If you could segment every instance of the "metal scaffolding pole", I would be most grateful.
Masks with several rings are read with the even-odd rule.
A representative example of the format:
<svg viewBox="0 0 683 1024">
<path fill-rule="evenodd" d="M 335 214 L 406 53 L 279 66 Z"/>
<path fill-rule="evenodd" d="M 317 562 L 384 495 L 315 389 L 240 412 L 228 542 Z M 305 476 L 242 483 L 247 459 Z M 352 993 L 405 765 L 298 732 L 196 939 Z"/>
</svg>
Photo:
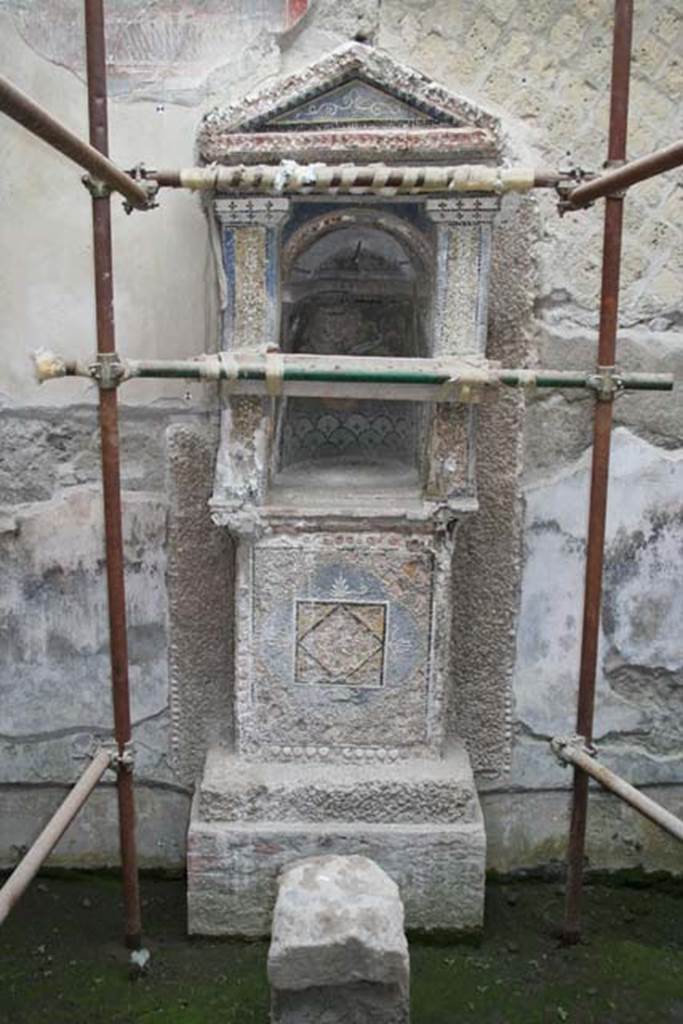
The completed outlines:
<svg viewBox="0 0 683 1024">
<path fill-rule="evenodd" d="M 596 670 L 599 634 L 613 403 L 610 396 L 599 396 L 595 403 L 582 636 L 576 730 L 590 744 L 593 733 Z M 601 298 L 598 352 L 598 371 L 615 366 L 623 213 L 623 195 L 609 195 L 605 202 Z M 627 130 L 633 10 L 633 0 L 615 0 L 608 156 L 608 165 L 625 160 Z M 580 910 L 587 815 L 589 777 L 584 770 L 575 765 L 569 839 L 564 938 L 567 943 L 576 943 L 580 937 Z"/>
<path fill-rule="evenodd" d="M 117 779 L 119 830 L 125 913 L 125 941 L 129 948 L 138 948 L 141 943 L 141 922 L 135 827 L 129 686 L 120 479 L 117 389 L 100 387 L 99 392 L 99 407 L 105 531 L 106 563 L 110 636 L 110 650 L 115 736 L 118 748 Z M 115 358 L 115 344 L 110 195 L 92 196 L 94 272 L 97 328 L 97 355 L 99 361 Z M 106 156 L 108 152 L 108 130 L 104 20 L 102 0 L 85 0 L 85 17 L 90 144 Z"/>
</svg>

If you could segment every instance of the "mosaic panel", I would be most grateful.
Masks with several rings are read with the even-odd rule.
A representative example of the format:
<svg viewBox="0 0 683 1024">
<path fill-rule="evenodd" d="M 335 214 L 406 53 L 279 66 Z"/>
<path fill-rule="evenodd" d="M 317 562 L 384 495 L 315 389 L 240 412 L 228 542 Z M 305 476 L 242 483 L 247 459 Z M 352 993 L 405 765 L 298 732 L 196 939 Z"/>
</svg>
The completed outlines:
<svg viewBox="0 0 683 1024">
<path fill-rule="evenodd" d="M 304 601 L 296 601 L 296 645 L 295 682 L 301 684 L 338 684 L 350 686 L 377 687 L 382 685 L 386 634 L 386 605 L 382 603 Z"/>
<path fill-rule="evenodd" d="M 238 674 L 237 714 L 240 749 L 288 744 L 299 747 L 413 747 L 429 743 L 438 712 L 431 689 L 434 552 L 430 542 L 396 534 L 372 535 L 373 543 L 365 544 L 365 536 L 325 531 L 321 534 L 280 535 L 257 542 L 241 564 L 249 576 L 242 576 L 244 629 L 238 629 L 238 654 L 244 654 L 243 668 Z"/>
<path fill-rule="evenodd" d="M 307 459 L 350 454 L 367 455 L 413 456 L 416 442 L 416 429 L 414 411 L 407 403 L 347 402 L 349 408 L 343 408 L 341 400 L 327 402 L 300 400 L 289 401 L 283 436 L 283 465 L 289 465 Z"/>
<path fill-rule="evenodd" d="M 352 80 L 334 89 L 328 91 L 282 114 L 271 121 L 270 126 L 294 126 L 301 128 L 343 124 L 379 124 L 432 123 L 432 119 L 414 107 L 378 88 L 360 80 Z"/>
</svg>

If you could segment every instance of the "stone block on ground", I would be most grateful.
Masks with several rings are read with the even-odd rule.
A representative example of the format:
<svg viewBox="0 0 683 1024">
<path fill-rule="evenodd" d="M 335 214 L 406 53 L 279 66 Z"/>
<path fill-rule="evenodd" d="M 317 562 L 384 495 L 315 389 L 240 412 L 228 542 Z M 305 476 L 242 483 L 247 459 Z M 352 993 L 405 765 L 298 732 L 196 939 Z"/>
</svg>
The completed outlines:
<svg viewBox="0 0 683 1024">
<path fill-rule="evenodd" d="M 305 1024 L 323 1021 L 327 1024 L 407 1024 L 409 1017 L 409 955 L 404 929 L 404 913 L 398 887 L 376 863 L 364 856 L 329 856 L 309 857 L 285 869 L 280 876 L 268 960 L 268 973 L 272 995 L 272 1024 Z"/>
</svg>

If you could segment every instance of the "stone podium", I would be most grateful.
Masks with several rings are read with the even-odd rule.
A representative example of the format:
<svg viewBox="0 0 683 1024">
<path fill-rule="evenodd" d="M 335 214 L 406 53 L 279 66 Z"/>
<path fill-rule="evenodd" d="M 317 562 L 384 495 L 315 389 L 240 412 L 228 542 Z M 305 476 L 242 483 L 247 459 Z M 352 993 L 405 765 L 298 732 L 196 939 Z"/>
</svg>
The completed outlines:
<svg viewBox="0 0 683 1024">
<path fill-rule="evenodd" d="M 188 841 L 189 930 L 195 934 L 262 935 L 269 931 L 279 872 L 295 859 L 332 853 L 367 855 L 399 884 L 409 929 L 473 932 L 482 924 L 486 834 L 468 755 L 452 727 L 457 698 L 451 684 L 451 591 L 458 582 L 457 525 L 477 510 L 475 478 L 476 405 L 456 400 L 433 405 L 401 401 L 387 387 L 386 396 L 341 401 L 333 395 L 293 398 L 226 397 L 211 508 L 214 524 L 231 532 L 237 548 L 234 588 L 234 747 L 212 747 L 194 797 Z M 225 301 L 222 335 L 225 352 L 279 345 L 283 351 L 386 356 L 456 356 L 484 366 L 490 242 L 497 196 L 358 196 L 341 193 L 328 197 L 215 197 L 210 212 L 220 243 Z M 205 120 L 198 143 L 205 161 L 226 159 L 236 151 L 248 162 L 278 163 L 283 155 L 300 160 L 415 161 L 415 139 L 445 162 L 495 162 L 498 144 L 494 119 L 369 47 L 353 43 L 279 86 Z"/>
</svg>

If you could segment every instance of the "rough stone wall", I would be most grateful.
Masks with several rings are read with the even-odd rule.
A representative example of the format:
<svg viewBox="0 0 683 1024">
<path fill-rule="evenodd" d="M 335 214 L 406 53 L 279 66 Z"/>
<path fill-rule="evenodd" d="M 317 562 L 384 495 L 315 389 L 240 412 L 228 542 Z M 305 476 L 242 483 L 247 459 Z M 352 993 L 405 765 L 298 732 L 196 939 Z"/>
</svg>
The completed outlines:
<svg viewBox="0 0 683 1024">
<path fill-rule="evenodd" d="M 0 856 L 5 863 L 35 834 L 96 736 L 109 729 L 109 701 L 95 397 L 86 384 L 63 380 L 38 389 L 31 381 L 28 353 L 42 343 L 88 358 L 94 343 L 89 210 L 74 168 L 6 120 L 0 126 L 0 151 L 11 172 L 0 184 L 2 295 L 0 395 L 2 535 Z M 111 153 L 122 163 L 190 164 L 197 121 L 204 110 L 299 68 L 357 34 L 502 116 L 512 150 L 536 163 L 599 165 L 603 161 L 610 57 L 611 0 L 437 0 L 313 0 L 306 15 L 289 31 L 283 3 L 157 3 L 151 16 L 131 0 L 108 0 L 112 23 Z M 486 704 L 486 673 L 510 672 L 511 771 L 479 776 L 489 835 L 489 864 L 502 870 L 542 865 L 561 857 L 566 827 L 568 775 L 547 752 L 547 736 L 573 728 L 581 612 L 591 404 L 585 397 L 551 394 L 482 410 L 480 449 L 482 518 L 463 539 L 476 583 L 477 631 L 455 653 L 477 661 L 471 677 L 459 661 L 454 673 L 472 729 Z M 677 397 L 631 396 L 618 400 L 600 661 L 597 737 L 606 760 L 681 814 L 683 786 L 681 750 L 681 460 L 683 413 Z M 199 594 L 174 594 L 173 575 L 188 531 L 199 538 L 197 504 L 179 510 L 177 499 L 190 478 L 176 473 L 197 445 L 204 466 L 213 395 L 197 386 L 137 382 L 123 392 L 122 432 L 135 729 L 140 761 L 141 838 L 144 863 L 181 866 L 192 756 L 172 750 L 169 677 L 188 656 L 182 645 L 169 654 L 168 604 L 198 610 Z M 210 246 L 199 201 L 189 195 L 168 193 L 157 212 L 127 218 L 115 202 L 115 284 L 119 349 L 128 356 L 181 356 L 215 347 L 218 318 Z M 526 307 L 525 351 L 544 366 L 585 366 L 594 363 L 601 236 L 601 207 L 558 219 L 551 195 L 539 195 L 523 207 L 533 244 L 513 258 L 529 263 L 534 287 L 516 300 Z M 679 173 L 639 186 L 627 200 L 620 363 L 627 369 L 682 371 L 683 190 Z M 0 54 L 5 74 L 82 135 L 87 131 L 77 0 L 54 4 L 0 0 Z M 681 135 L 683 13 L 677 3 L 637 4 L 629 152 L 638 156 Z M 592 803 L 589 853 L 595 866 L 681 869 L 670 841 L 607 798 Z M 107 863 L 117 858 L 111 787 L 104 787 L 59 847 L 64 862 Z M 491 355 L 513 327 L 516 313 L 501 293 L 493 296 Z M 496 529 L 497 474 L 506 476 L 506 535 Z M 229 571 L 229 551 L 221 551 L 217 571 Z M 171 445 L 166 429 L 191 431 Z M 464 638 L 463 608 L 458 606 L 454 623 Z"/>
<path fill-rule="evenodd" d="M 227 531 L 215 528 L 208 514 L 208 503 L 211 496 L 215 454 L 218 443 L 219 424 L 216 416 L 208 426 L 184 422 L 174 423 L 167 432 L 170 500 L 168 589 L 170 606 L 169 627 L 169 657 L 172 760 L 178 777 L 189 788 L 203 767 L 205 753 L 210 745 L 220 742 L 231 745 L 233 737 L 232 703 L 234 699 L 232 672 L 233 636 L 233 587 L 234 562 L 231 538 Z"/>
<path fill-rule="evenodd" d="M 509 769 L 512 735 L 512 682 L 515 660 L 514 636 L 517 613 L 522 541 L 522 506 L 520 495 L 522 429 L 524 421 L 524 397 L 518 392 L 509 392 L 482 404 L 478 411 L 476 465 L 479 511 L 458 529 L 454 564 L 453 681 L 451 704 L 455 730 L 466 739 L 479 780 L 494 779 Z M 493 235 L 487 356 L 505 365 L 524 365 L 528 359 L 535 274 L 530 242 L 538 228 L 534 205 L 528 198 L 508 197 Z"/>
</svg>

